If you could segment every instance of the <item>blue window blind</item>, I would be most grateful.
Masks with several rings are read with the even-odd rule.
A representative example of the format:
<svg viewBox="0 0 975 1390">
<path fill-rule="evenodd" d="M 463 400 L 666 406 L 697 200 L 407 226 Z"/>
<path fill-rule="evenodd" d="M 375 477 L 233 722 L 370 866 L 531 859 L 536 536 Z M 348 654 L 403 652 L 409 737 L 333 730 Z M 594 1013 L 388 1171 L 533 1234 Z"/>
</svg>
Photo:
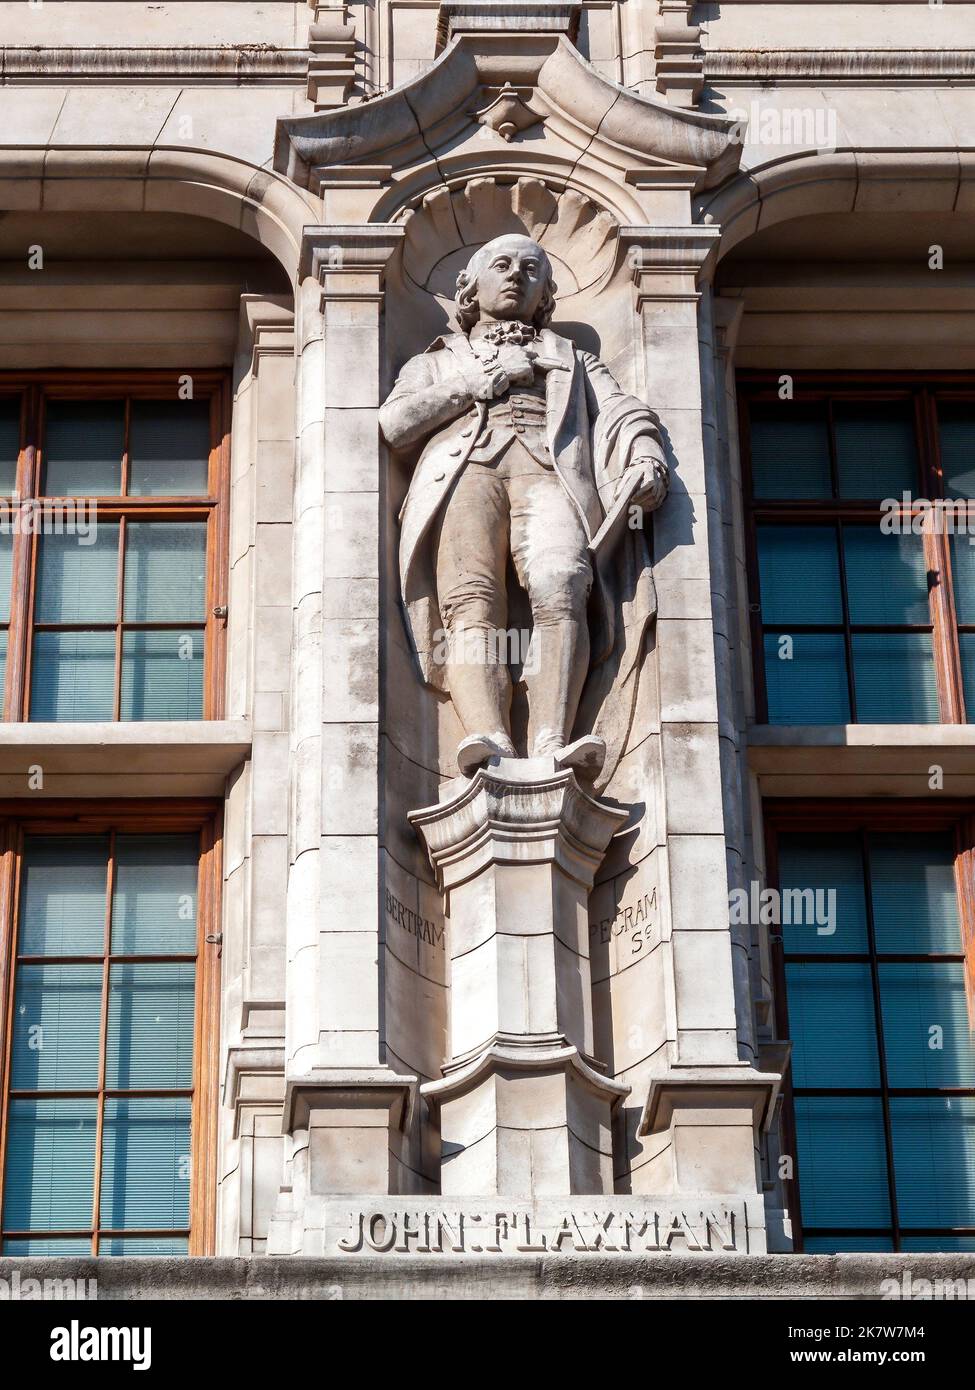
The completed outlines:
<svg viewBox="0 0 975 1390">
<path fill-rule="evenodd" d="M 783 896 L 790 891 L 814 892 L 814 902 L 825 908 L 818 916 L 828 918 L 832 910 L 834 931 L 824 932 L 806 923 L 782 923 L 785 950 L 791 954 L 862 954 L 868 951 L 867 913 L 861 847 L 856 840 L 844 835 L 782 834 L 778 840 L 778 883 Z"/>
<path fill-rule="evenodd" d="M 98 1086 L 99 1038 L 103 971 L 99 965 L 69 964 L 21 964 L 17 969 L 15 986 L 17 1005 L 14 1026 L 11 1086 L 16 1090 L 90 1089 Z"/>
<path fill-rule="evenodd" d="M 186 1227 L 189 1221 L 190 1163 L 190 1102 L 186 1099 L 143 1098 L 109 1099 L 105 1107 L 101 1200 L 103 1224 L 114 1229 L 125 1228 L 144 1229 Z"/>
<path fill-rule="evenodd" d="M 954 851 L 950 838 L 938 833 L 889 833 L 873 836 L 870 844 L 871 894 L 877 949 L 881 954 L 956 955 L 960 951 L 961 928 L 955 882 Z"/>
<path fill-rule="evenodd" d="M 18 952 L 28 956 L 100 956 L 104 951 L 105 911 L 109 841 L 107 836 L 66 836 L 62 837 L 28 837 L 21 872 L 21 901 Z"/>
<path fill-rule="evenodd" d="M 806 1236 L 803 1247 L 805 1253 L 816 1254 L 828 1254 L 850 1252 L 890 1252 L 894 1250 L 893 1240 L 889 1237 L 862 1235 L 851 1236 Z"/>
<path fill-rule="evenodd" d="M 107 1082 L 111 1089 L 178 1089 L 190 1086 L 192 1077 L 193 1022 L 195 994 L 195 968 L 194 964 L 141 963 L 112 965 L 110 973 L 107 1050 Z"/>
<path fill-rule="evenodd" d="M 135 496 L 159 495 L 178 496 L 206 495 L 208 488 L 208 464 L 210 448 L 210 406 L 207 400 L 148 401 L 135 399 L 131 405 L 129 464 L 129 494 Z"/>
<path fill-rule="evenodd" d="M 945 494 L 950 497 L 963 498 L 975 498 L 975 402 L 949 402 L 941 401 L 938 406 L 941 462 L 944 474 Z"/>
<path fill-rule="evenodd" d="M 882 402 L 836 401 L 833 407 L 839 493 L 842 498 L 879 500 L 900 496 L 904 490 L 916 494 L 918 481 L 918 460 L 912 402 L 887 400 Z"/>
<path fill-rule="evenodd" d="M 36 722 L 90 722 L 109 721 L 113 718 L 115 650 L 115 635 L 110 632 L 35 632 L 31 680 L 31 719 Z"/>
<path fill-rule="evenodd" d="M 113 719 L 114 701 L 115 638 L 113 630 L 37 631 L 38 624 L 115 624 L 117 619 L 118 553 L 120 530 L 118 523 L 99 522 L 93 545 L 81 545 L 76 535 L 47 535 L 40 538 L 35 607 L 35 627 L 31 673 L 31 719 L 41 722 L 68 721 L 88 722 Z"/>
<path fill-rule="evenodd" d="M 844 525 L 843 533 L 851 625 L 880 625 L 927 624 L 930 620 L 926 564 L 921 536 L 885 534 L 876 526 Z"/>
<path fill-rule="evenodd" d="M 15 960 L 11 1089 L 7 1115 L 7 1164 L 2 1201 L 2 1249 L 4 1254 L 175 1254 L 188 1250 L 191 1169 L 190 1158 L 197 996 L 199 833 L 112 833 L 25 837 L 21 864 Z M 99 1142 L 101 1180 L 94 1191 Z"/>
<path fill-rule="evenodd" d="M 853 664 L 858 716 L 859 722 L 917 724 L 939 722 L 939 709 L 931 634 L 899 633 L 854 633 L 852 637 Z"/>
<path fill-rule="evenodd" d="M 764 498 L 829 498 L 832 493 L 828 420 L 825 406 L 796 404 L 792 402 L 787 413 L 777 406 L 754 405 L 751 412 L 750 435 L 754 496 Z"/>
<path fill-rule="evenodd" d="M 13 550 L 13 535 L 8 531 L 0 532 L 0 691 L 2 693 L 5 679 L 9 635 L 8 630 L 11 614 L 11 593 Z"/>
<path fill-rule="evenodd" d="M 127 621 L 148 622 L 201 622 L 204 617 L 204 596 L 206 557 L 206 524 L 202 522 L 177 523 L 132 521 L 127 524 L 125 567 L 125 617 Z"/>
<path fill-rule="evenodd" d="M 975 1097 L 930 1097 L 892 1098 L 890 1103 L 895 1172 L 902 1223 L 906 1227 L 975 1227 Z"/>
<path fill-rule="evenodd" d="M 881 963 L 878 969 L 889 1084 L 895 1088 L 975 1087 L 975 1051 L 969 1026 L 964 967 L 961 962 L 924 961 L 907 963 Z"/>
<path fill-rule="evenodd" d="M 899 398 L 856 400 L 838 394 L 820 401 L 774 401 L 764 397 L 744 403 L 749 422 L 756 571 L 752 585 L 762 634 L 757 701 L 760 719 L 774 725 L 816 725 L 858 722 L 925 724 L 957 717 L 954 678 L 953 634 L 934 620 L 952 583 L 940 537 L 916 533 L 912 521 L 919 498 L 940 496 L 936 459 L 916 396 L 905 391 Z M 975 609 L 975 561 L 967 548 L 954 564 L 959 605 L 962 682 L 975 720 L 975 619 L 967 631 L 964 614 Z M 942 422 L 958 448 L 964 431 L 975 437 L 975 412 L 969 410 L 962 427 L 949 410 Z M 754 646 L 758 668 L 758 632 Z"/>
<path fill-rule="evenodd" d="M 132 955 L 193 953 L 195 949 L 197 916 L 198 839 L 192 835 L 120 835 L 116 838 L 116 865 L 112 919 L 112 949 L 115 954 Z"/>
<path fill-rule="evenodd" d="M 11 589 L 13 546 L 13 535 L 8 531 L 2 531 L 0 535 L 0 622 L 9 624 L 11 608 Z"/>
<path fill-rule="evenodd" d="M 9 495 L 16 491 L 17 471 L 21 434 L 21 398 L 17 396 L 0 397 L 0 494 Z"/>
<path fill-rule="evenodd" d="M 975 534 L 951 534 L 949 540 L 952 575 L 952 585 L 957 619 L 961 628 L 967 626 L 969 630 L 960 630 L 958 636 L 960 662 L 967 723 L 975 723 L 975 543 Z M 975 487 L 975 460 L 972 461 L 971 477 L 966 477 L 965 487 Z M 969 433 L 970 441 L 975 445 L 975 427 Z"/>
<path fill-rule="evenodd" d="M 811 624 L 842 625 L 843 615 L 838 549 L 835 527 L 805 526 L 786 527 L 769 525 L 758 527 L 758 539 L 763 618 L 766 623 L 790 630 L 794 627 Z"/>
<path fill-rule="evenodd" d="M 777 838 L 780 889 L 835 887 L 837 932 L 831 937 L 818 936 L 806 926 L 783 927 L 801 1218 L 806 1250 L 967 1249 L 955 1241 L 975 1241 L 975 1044 L 970 1026 L 954 865 L 954 832 L 884 833 L 855 828 L 843 833 L 786 833 Z"/>
<path fill-rule="evenodd" d="M 91 1222 L 97 1115 L 97 1100 L 73 1098 L 13 1099 L 9 1101 L 7 1152 L 4 1180 L 3 1220 L 5 1230 L 45 1232 L 89 1227 Z"/>
<path fill-rule="evenodd" d="M 213 599 L 208 593 L 209 538 L 220 530 L 212 523 L 219 494 L 216 477 L 211 488 L 211 399 L 157 400 L 132 397 L 116 400 L 46 399 L 39 419 L 29 424 L 28 441 L 38 440 L 42 463 L 33 482 L 43 497 L 97 499 L 97 517 L 77 528 L 74 515 L 57 514 L 60 533 L 41 534 L 36 547 L 0 533 L 0 678 L 5 670 L 12 574 L 25 572 L 33 592 L 24 639 L 29 649 L 29 691 L 13 684 L 11 717 L 43 722 L 184 721 L 204 718 L 207 629 Z M 150 499 L 168 499 L 165 512 L 152 515 L 143 503 Z M 4 397 L 0 399 L 0 484 L 2 479 Z M 12 559 L 19 543 L 28 547 L 16 567 Z"/>
<path fill-rule="evenodd" d="M 842 634 L 780 633 L 770 632 L 764 637 L 768 707 L 768 723 L 777 725 L 847 724 L 851 718 L 845 658 L 845 646 Z"/>
<path fill-rule="evenodd" d="M 786 970 L 791 1036 L 793 1043 L 793 1076 L 797 1087 L 879 1087 L 879 1067 L 869 966 L 860 964 L 797 963 L 789 965 Z"/>
<path fill-rule="evenodd" d="M 120 494 L 125 432 L 125 400 L 50 400 L 47 405 L 43 450 L 44 460 L 44 493 L 49 496 L 112 496 Z"/>
<path fill-rule="evenodd" d="M 35 608 L 35 624 L 76 623 L 116 623 L 117 608 L 119 523 L 99 521 L 92 544 L 81 544 L 78 535 L 43 535 L 40 539 Z"/>
<path fill-rule="evenodd" d="M 201 719 L 203 715 L 203 634 L 201 630 L 182 632 L 168 630 L 161 632 L 126 632 L 123 636 L 120 716 L 122 720 L 184 720 Z"/>
<path fill-rule="evenodd" d="M 881 1102 L 880 1097 L 796 1096 L 795 1106 L 803 1227 L 884 1227 L 891 1222 Z"/>
</svg>

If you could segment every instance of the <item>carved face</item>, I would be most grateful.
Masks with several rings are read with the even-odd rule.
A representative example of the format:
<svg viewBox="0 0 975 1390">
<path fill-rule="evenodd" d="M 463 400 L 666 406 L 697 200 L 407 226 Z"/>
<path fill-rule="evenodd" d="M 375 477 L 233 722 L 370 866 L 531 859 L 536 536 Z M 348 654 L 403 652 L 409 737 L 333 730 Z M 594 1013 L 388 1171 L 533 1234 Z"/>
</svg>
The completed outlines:
<svg viewBox="0 0 975 1390">
<path fill-rule="evenodd" d="M 533 321 L 541 304 L 551 277 L 551 269 L 547 256 L 537 244 L 524 236 L 510 235 L 498 238 L 481 248 L 468 270 L 476 276 L 478 302 L 481 319 Z"/>
</svg>

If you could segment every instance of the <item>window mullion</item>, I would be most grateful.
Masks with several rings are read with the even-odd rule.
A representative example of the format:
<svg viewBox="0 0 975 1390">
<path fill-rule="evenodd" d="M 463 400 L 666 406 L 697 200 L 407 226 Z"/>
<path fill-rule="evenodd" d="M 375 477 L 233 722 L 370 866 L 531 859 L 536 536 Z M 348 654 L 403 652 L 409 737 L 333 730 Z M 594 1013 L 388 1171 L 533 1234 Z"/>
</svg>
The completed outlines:
<svg viewBox="0 0 975 1390">
<path fill-rule="evenodd" d="M 962 723 L 965 717 L 959 646 L 951 576 L 950 540 L 943 525 L 936 525 L 932 528 L 925 527 L 923 540 L 926 568 L 933 577 L 929 595 L 933 627 L 934 660 L 941 719 L 944 723 Z M 942 499 L 944 490 L 938 443 L 936 403 L 930 391 L 923 387 L 915 396 L 915 425 L 921 468 L 921 477 L 925 498 L 936 502 Z"/>
<path fill-rule="evenodd" d="M 868 834 L 862 828 L 859 832 L 864 880 L 864 895 L 876 1034 L 880 1076 L 885 1148 L 893 1246 L 896 1252 L 901 1249 L 901 1236 L 897 1201 L 889 1086 L 885 1045 L 873 905 L 873 894 Z"/>
<path fill-rule="evenodd" d="M 9 826 L 4 829 L 4 852 L 0 928 L 0 1234 L 3 1230 L 4 1178 L 7 1140 L 13 1037 L 14 1002 L 19 903 L 20 865 L 22 857 L 23 833 Z"/>
<path fill-rule="evenodd" d="M 113 698 L 113 720 L 120 721 L 123 645 L 123 623 L 125 608 L 125 555 L 127 539 L 126 532 L 127 517 L 123 514 L 119 519 L 119 541 L 117 579 L 117 607 L 115 637 L 115 668 Z"/>
<path fill-rule="evenodd" d="M 114 890 L 116 834 L 113 828 L 110 833 L 106 885 L 105 927 L 99 1045 L 98 1097 L 97 1103 L 92 1211 L 92 1255 L 99 1255 L 100 1198 L 104 1125 L 104 1111 L 107 1076 L 107 1045 L 111 963 L 112 907 Z"/>
<path fill-rule="evenodd" d="M 30 621 L 32 601 L 35 537 L 32 533 L 25 534 L 19 527 L 14 539 L 11 603 L 3 715 L 6 720 L 21 721 L 24 715 L 25 691 L 29 668 Z M 23 450 L 19 460 L 17 490 L 21 501 L 35 498 L 39 490 L 39 472 L 42 454 L 43 410 L 43 392 L 37 385 L 29 385 L 24 392 L 23 415 Z"/>
</svg>

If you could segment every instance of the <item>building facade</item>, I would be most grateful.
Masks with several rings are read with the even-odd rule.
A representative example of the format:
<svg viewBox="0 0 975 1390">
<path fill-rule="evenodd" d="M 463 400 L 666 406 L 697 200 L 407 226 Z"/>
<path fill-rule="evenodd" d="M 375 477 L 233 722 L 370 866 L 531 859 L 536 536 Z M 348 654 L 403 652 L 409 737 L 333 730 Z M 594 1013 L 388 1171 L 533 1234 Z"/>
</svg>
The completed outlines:
<svg viewBox="0 0 975 1390">
<path fill-rule="evenodd" d="M 354 1279 L 389 1295 L 494 1265 L 495 1289 L 531 1293 L 569 1262 L 589 1261 L 598 1288 L 687 1257 L 733 1287 L 735 1259 L 765 1260 L 769 1288 L 859 1279 L 861 1292 L 922 1255 L 957 1273 L 975 1257 L 975 1056 L 973 1052 L 975 573 L 967 506 L 975 488 L 975 4 L 632 0 L 368 0 L 364 2 L 0 3 L 0 444 L 4 723 L 0 724 L 3 1261 L 122 1256 L 101 1278 L 126 1287 L 129 1256 L 156 1255 L 174 1288 L 231 1278 L 219 1257 L 260 1258 L 275 1270 L 240 1282 Z M 493 272 L 542 279 L 531 313 L 489 309 Z M 471 629 L 504 638 L 502 653 L 458 656 L 461 617 L 485 602 Z M 470 714 L 485 668 L 505 687 L 492 729 Z"/>
</svg>

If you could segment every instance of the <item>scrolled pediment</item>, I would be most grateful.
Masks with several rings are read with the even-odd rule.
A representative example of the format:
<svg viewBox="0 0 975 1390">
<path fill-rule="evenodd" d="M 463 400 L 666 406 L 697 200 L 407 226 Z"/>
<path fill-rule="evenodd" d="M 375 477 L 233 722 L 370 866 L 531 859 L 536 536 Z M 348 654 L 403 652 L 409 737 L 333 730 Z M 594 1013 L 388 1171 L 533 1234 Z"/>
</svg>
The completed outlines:
<svg viewBox="0 0 975 1390">
<path fill-rule="evenodd" d="M 517 92 L 518 121 L 509 122 L 501 137 L 511 149 L 537 138 L 540 131 L 580 151 L 612 151 L 614 164 L 628 171 L 663 166 L 683 170 L 696 190 L 714 186 L 736 169 L 742 149 L 732 140 L 733 121 L 643 97 L 606 79 L 592 67 L 562 33 L 459 34 L 424 74 L 374 100 L 314 115 L 281 118 L 277 126 L 275 168 L 303 187 L 308 187 L 314 171 L 331 167 L 388 166 L 393 175 L 437 159 L 457 146 L 508 89 Z"/>
</svg>

